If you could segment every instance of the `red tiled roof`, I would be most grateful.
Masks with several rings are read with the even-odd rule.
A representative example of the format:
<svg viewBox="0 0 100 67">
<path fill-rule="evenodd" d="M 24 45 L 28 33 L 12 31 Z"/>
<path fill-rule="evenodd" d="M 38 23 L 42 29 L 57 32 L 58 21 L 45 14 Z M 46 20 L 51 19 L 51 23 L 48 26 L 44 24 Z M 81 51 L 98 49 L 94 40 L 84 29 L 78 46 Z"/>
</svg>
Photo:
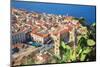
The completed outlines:
<svg viewBox="0 0 100 67">
<path fill-rule="evenodd" d="M 49 36 L 49 33 L 45 34 L 41 33 L 38 33 L 36 29 L 32 29 L 34 30 L 30 33 L 33 34 L 34 34 L 44 38 Z"/>
<path fill-rule="evenodd" d="M 54 35 L 62 34 L 66 32 L 69 32 L 71 30 L 68 26 L 68 28 L 62 29 L 56 32 L 54 32 Z"/>
</svg>

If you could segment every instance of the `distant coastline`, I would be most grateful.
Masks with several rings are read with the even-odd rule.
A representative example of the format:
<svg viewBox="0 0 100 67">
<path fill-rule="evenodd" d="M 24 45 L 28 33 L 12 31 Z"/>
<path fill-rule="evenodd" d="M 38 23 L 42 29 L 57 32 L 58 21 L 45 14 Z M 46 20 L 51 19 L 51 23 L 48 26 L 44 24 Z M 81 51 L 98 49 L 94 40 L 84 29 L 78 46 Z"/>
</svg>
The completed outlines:
<svg viewBox="0 0 100 67">
<path fill-rule="evenodd" d="M 93 23 L 94 22 L 96 22 L 96 17 L 95 19 L 96 15 L 96 7 L 94 6 L 88 6 L 78 5 L 80 6 L 76 5 L 72 5 L 66 4 L 67 5 L 63 4 L 54 4 L 50 3 L 52 4 L 44 3 L 39 3 L 31 2 L 33 3 L 27 2 L 23 2 L 15 1 L 17 2 L 13 1 L 15 2 L 12 1 L 11 6 L 13 8 L 23 9 L 28 11 L 31 12 L 31 11 L 39 13 L 56 14 L 54 15 L 67 15 L 68 14 L 70 16 L 79 17 L 77 18 L 84 17 L 86 21 L 89 25 Z"/>
</svg>

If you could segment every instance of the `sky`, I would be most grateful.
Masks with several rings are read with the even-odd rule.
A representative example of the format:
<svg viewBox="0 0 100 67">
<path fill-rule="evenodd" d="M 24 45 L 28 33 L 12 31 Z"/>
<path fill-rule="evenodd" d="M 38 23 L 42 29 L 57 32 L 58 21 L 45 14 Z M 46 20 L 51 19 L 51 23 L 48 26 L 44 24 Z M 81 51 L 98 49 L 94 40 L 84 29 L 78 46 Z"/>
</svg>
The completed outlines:
<svg viewBox="0 0 100 67">
<path fill-rule="evenodd" d="M 25 10 L 29 11 L 33 11 L 41 13 L 55 14 L 58 15 L 67 15 L 77 17 L 81 17 L 85 18 L 85 19 L 88 24 L 93 24 L 91 23 L 96 22 L 96 7 L 94 6 L 81 5 L 69 4 L 64 4 L 50 3 L 35 2 L 20 1 L 12 1 L 11 3 L 11 7 L 16 8 L 24 9 Z"/>
</svg>

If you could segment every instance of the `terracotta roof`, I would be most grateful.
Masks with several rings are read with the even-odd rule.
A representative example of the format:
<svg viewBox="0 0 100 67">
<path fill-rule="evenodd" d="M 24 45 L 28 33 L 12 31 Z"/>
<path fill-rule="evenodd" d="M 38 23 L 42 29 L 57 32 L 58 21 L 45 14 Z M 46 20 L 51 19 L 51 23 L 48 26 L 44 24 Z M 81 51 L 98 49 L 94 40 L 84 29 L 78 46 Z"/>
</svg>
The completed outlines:
<svg viewBox="0 0 100 67">
<path fill-rule="evenodd" d="M 33 34 L 34 34 L 44 38 L 49 36 L 49 33 L 43 34 L 45 33 L 38 33 L 36 29 L 32 29 L 34 30 L 30 33 Z"/>
<path fill-rule="evenodd" d="M 20 33 L 22 33 L 26 31 L 28 30 L 26 30 L 22 28 L 23 29 L 19 29 L 21 30 L 15 33 L 12 33 L 12 35 L 16 35 Z"/>
<path fill-rule="evenodd" d="M 55 35 L 62 34 L 66 32 L 69 32 L 70 30 L 70 28 L 64 28 L 66 29 L 62 29 L 53 33 Z"/>
<path fill-rule="evenodd" d="M 43 59 L 48 60 L 50 56 L 49 54 L 44 54 L 42 55 Z"/>
<path fill-rule="evenodd" d="M 15 44 L 15 45 L 10 46 L 13 48 L 21 48 L 23 46 L 19 44 Z"/>
<path fill-rule="evenodd" d="M 44 38 L 49 36 L 49 34 L 44 34 L 40 33 L 36 33 L 34 34 Z"/>
</svg>

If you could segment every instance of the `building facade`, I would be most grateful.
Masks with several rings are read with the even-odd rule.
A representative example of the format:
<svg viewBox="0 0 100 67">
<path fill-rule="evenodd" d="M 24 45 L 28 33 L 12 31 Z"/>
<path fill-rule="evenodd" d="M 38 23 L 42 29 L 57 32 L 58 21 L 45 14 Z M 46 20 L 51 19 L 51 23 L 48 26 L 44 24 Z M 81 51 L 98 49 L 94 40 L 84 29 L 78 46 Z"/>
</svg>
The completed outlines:
<svg viewBox="0 0 100 67">
<path fill-rule="evenodd" d="M 12 44 L 21 43 L 26 41 L 26 33 L 24 32 L 17 32 L 19 33 L 12 34 Z"/>
</svg>

